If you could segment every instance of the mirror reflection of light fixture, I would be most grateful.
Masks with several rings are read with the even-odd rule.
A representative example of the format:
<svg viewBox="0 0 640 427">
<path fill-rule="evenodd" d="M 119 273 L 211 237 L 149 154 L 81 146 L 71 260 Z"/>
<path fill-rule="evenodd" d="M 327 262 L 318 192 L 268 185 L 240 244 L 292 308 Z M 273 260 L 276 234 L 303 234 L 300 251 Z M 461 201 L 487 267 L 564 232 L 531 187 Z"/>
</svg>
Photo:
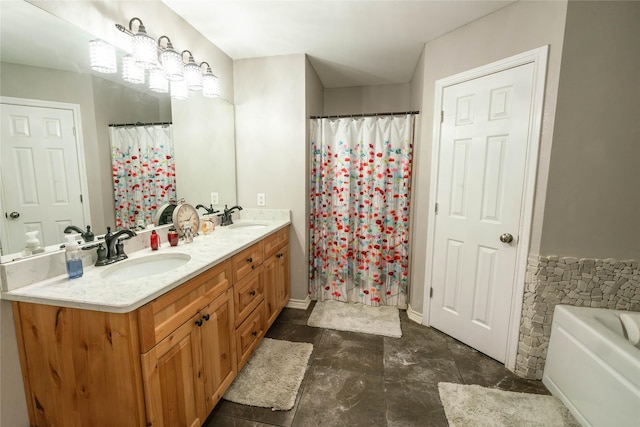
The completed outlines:
<svg viewBox="0 0 640 427">
<path fill-rule="evenodd" d="M 170 81 L 170 95 L 172 99 L 181 100 L 186 100 L 188 97 L 188 90 L 186 81 L 184 80 Z"/>
<path fill-rule="evenodd" d="M 202 72 L 200 68 L 194 59 L 192 53 L 188 50 L 182 51 L 182 56 L 184 57 L 185 52 L 189 53 L 189 57 L 188 61 L 184 66 L 183 70 L 184 78 L 186 82 L 188 89 L 192 91 L 197 91 L 202 89 Z"/>
<path fill-rule="evenodd" d="M 102 40 L 97 39 L 89 42 L 90 52 L 90 63 L 91 69 L 103 73 L 113 73 L 117 72 L 116 52 L 114 47 L 108 43 Z"/>
<path fill-rule="evenodd" d="M 145 70 L 137 66 L 133 55 L 125 55 L 122 59 L 122 79 L 130 83 L 137 84 L 145 84 Z"/>
<path fill-rule="evenodd" d="M 149 90 L 159 93 L 169 93 L 169 81 L 165 77 L 161 69 L 157 68 L 158 69 L 149 70 Z"/>
<path fill-rule="evenodd" d="M 202 62 L 200 65 L 201 68 L 203 64 L 207 64 L 207 68 L 206 72 L 202 75 L 202 88 L 203 96 L 210 98 L 216 98 L 220 96 L 219 83 L 218 77 L 213 74 L 210 65 L 206 62 Z"/>
<path fill-rule="evenodd" d="M 160 56 L 160 62 L 166 78 L 171 81 L 180 81 L 184 79 L 183 70 L 184 64 L 182 60 L 182 56 L 176 51 L 173 49 L 173 45 L 168 37 L 163 35 L 158 40 L 158 45 L 161 51 Z M 167 39 L 167 44 L 166 49 L 162 47 L 161 43 L 163 39 Z"/>
</svg>

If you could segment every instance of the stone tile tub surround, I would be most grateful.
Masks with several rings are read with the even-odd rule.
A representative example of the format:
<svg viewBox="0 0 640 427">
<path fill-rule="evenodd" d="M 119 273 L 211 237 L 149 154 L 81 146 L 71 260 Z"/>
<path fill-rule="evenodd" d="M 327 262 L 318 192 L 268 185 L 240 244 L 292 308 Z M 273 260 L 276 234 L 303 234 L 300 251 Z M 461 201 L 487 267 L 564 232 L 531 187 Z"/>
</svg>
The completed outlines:
<svg viewBox="0 0 640 427">
<path fill-rule="evenodd" d="M 66 274 L 64 250 L 38 255 L 3 264 L 0 264 L 0 275 L 2 283 L 1 291 L 6 292 L 47 280 Z M 136 252 L 150 248 L 150 240 L 149 235 L 154 228 L 158 234 L 163 244 L 167 244 L 167 232 L 171 225 L 167 225 L 138 231 L 135 237 L 124 241 L 126 254 L 133 256 Z M 281 221 L 290 221 L 290 211 L 285 209 L 248 209 L 239 212 L 247 212 L 244 216 L 240 216 L 238 212 L 234 212 L 234 220 L 248 220 Z M 93 266 L 97 257 L 95 250 L 80 251 L 85 270 Z M 183 248 L 184 242 L 180 241 L 178 249 Z M 216 215 L 216 221 L 219 226 L 219 219 Z M 82 246 L 88 246 L 96 242 L 94 242 Z"/>
<path fill-rule="evenodd" d="M 638 260 L 595 259 L 584 258 L 531 255 L 528 261 L 517 358 L 515 373 L 529 379 L 542 379 L 543 372 L 551 330 L 554 309 L 557 304 L 634 311 L 640 311 L 640 273 Z"/>
</svg>

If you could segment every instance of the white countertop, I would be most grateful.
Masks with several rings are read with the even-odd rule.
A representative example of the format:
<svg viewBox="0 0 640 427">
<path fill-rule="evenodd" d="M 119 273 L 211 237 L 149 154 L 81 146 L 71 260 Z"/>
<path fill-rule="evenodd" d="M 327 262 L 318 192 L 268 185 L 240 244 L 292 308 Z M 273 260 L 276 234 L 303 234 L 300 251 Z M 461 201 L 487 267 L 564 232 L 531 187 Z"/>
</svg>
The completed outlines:
<svg viewBox="0 0 640 427">
<path fill-rule="evenodd" d="M 290 220 L 241 220 L 234 221 L 239 224 L 245 222 L 266 224 L 266 227 L 255 229 L 216 227 L 215 231 L 207 235 L 196 236 L 192 243 L 185 243 L 181 239 L 177 247 L 171 247 L 167 241 L 162 242 L 160 249 L 155 252 L 148 248 L 136 251 L 127 255 L 132 259 L 157 254 L 183 253 L 188 255 L 192 258 L 185 264 L 170 271 L 132 280 L 112 281 L 101 278 L 101 273 L 115 263 L 105 267 L 85 266 L 83 276 L 77 279 L 69 280 L 66 274 L 42 281 L 7 292 L 2 293 L 2 299 L 108 312 L 123 313 L 132 311 L 225 260 L 268 235 L 290 224 Z"/>
</svg>

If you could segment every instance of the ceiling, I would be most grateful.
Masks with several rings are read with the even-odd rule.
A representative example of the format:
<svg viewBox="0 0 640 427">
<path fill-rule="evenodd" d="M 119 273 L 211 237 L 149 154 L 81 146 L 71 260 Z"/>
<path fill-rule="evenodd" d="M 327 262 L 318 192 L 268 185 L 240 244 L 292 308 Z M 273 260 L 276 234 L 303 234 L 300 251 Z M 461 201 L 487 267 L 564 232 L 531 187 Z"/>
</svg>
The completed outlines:
<svg viewBox="0 0 640 427">
<path fill-rule="evenodd" d="M 405 1 L 328 0 L 320 1 L 292 0 L 287 1 L 205 0 L 161 0 L 235 61 L 239 59 L 303 53 L 307 55 L 325 88 L 409 83 L 425 43 L 503 7 L 514 1 L 451 0 Z"/>
</svg>

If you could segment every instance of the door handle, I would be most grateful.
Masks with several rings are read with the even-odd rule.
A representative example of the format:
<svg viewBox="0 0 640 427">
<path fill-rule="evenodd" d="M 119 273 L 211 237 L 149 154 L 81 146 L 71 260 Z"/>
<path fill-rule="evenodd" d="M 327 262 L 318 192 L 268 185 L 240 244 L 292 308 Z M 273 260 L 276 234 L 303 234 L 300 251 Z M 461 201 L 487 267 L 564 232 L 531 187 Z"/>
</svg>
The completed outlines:
<svg viewBox="0 0 640 427">
<path fill-rule="evenodd" d="M 513 236 L 509 233 L 503 233 L 505 234 L 501 234 L 499 238 L 501 242 L 506 243 L 511 243 L 513 240 Z"/>
<path fill-rule="evenodd" d="M 15 219 L 19 218 L 21 213 L 14 211 L 9 214 L 8 213 L 8 218 Z M 5 216 L 7 216 L 6 213 Z"/>
</svg>

